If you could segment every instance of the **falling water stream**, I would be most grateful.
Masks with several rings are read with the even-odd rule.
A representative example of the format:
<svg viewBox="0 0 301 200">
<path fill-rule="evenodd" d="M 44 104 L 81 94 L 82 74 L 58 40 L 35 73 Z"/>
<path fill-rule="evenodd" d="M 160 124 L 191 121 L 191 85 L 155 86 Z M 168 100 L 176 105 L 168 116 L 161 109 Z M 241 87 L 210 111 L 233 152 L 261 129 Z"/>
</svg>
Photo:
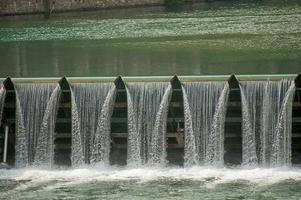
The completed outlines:
<svg viewBox="0 0 301 200">
<path fill-rule="evenodd" d="M 157 82 L 159 83 L 127 83 L 126 88 L 127 92 L 128 110 L 128 153 L 127 164 L 130 166 L 140 166 L 147 163 L 152 164 L 164 165 L 166 162 L 166 127 L 168 106 L 171 95 L 171 83 Z"/>
<path fill-rule="evenodd" d="M 224 128 L 226 109 L 229 91 L 229 86 L 227 82 L 184 82 L 182 88 L 183 92 L 185 127 L 185 154 L 184 161 L 186 166 L 198 165 L 200 164 L 206 165 L 221 166 L 223 165 L 224 145 Z"/>
<path fill-rule="evenodd" d="M 16 167 L 24 167 L 33 164 L 38 164 L 36 165 L 44 164 L 51 165 L 53 158 L 53 138 L 57 105 L 60 92 L 60 88 L 58 84 L 38 83 L 40 84 L 15 84 L 16 94 L 16 156 L 15 163 Z"/>
<path fill-rule="evenodd" d="M 47 103 L 47 104 L 42 120 L 42 122 L 40 130 L 40 134 L 37 139 L 37 145 L 34 157 L 34 164 L 37 165 L 43 165 L 47 167 L 52 166 L 53 166 L 54 162 L 54 139 L 55 125 L 58 108 L 59 99 L 61 92 L 61 88 L 57 85 L 53 91 Z"/>
<path fill-rule="evenodd" d="M 295 88 L 294 82 L 289 80 L 282 80 L 280 81 L 244 81 L 240 82 L 242 105 L 242 139 L 243 143 L 242 147 L 243 157 L 243 164 L 248 165 L 255 166 L 259 165 L 267 167 L 268 166 L 283 166 L 290 165 L 291 161 L 291 153 L 292 109 L 292 105 Z"/>
<path fill-rule="evenodd" d="M 72 85 L 72 154 L 71 158 L 72 162 L 72 165 L 77 165 L 85 163 L 93 163 L 102 162 L 108 165 L 109 161 L 110 146 L 111 140 L 110 121 L 113 109 L 113 104 L 115 100 L 116 90 L 114 83 L 77 83 Z"/>
</svg>

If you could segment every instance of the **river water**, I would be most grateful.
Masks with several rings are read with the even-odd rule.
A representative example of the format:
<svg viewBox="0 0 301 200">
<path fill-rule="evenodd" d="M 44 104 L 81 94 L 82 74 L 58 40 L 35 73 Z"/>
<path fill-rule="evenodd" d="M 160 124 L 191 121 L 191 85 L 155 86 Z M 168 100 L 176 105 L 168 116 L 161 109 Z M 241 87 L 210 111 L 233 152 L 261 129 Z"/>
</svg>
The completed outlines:
<svg viewBox="0 0 301 200">
<path fill-rule="evenodd" d="M 5 18 L 0 19 L 0 77 L 10 76 L 17 77 L 94 76 L 139 75 L 170 75 L 177 74 L 182 75 L 245 74 L 266 74 L 299 73 L 301 60 L 301 1 L 275 1 L 270 3 L 264 2 L 234 3 L 224 2 L 195 5 L 178 12 L 165 12 L 163 8 L 134 9 L 123 11 L 118 10 L 87 13 L 75 13 L 55 15 L 49 21 L 36 16 L 23 17 L 17 19 Z"/>
<path fill-rule="evenodd" d="M 0 77 L 12 76 L 17 77 L 87 76 L 148 75 L 199 75 L 228 74 L 299 73 L 301 68 L 301 3 L 297 1 L 281 2 L 275 1 L 271 3 L 219 3 L 203 4 L 178 12 L 166 12 L 161 8 L 125 11 L 99 12 L 62 15 L 58 15 L 48 20 L 35 16 L 18 19 L 4 18 L 0 19 Z M 78 168 L 58 169 L 24 168 L 20 169 L 0 170 L 0 199 L 141 199 L 297 199 L 301 199 L 301 169 L 297 167 L 283 168 L 259 168 L 223 167 L 217 168 L 194 166 L 187 168 L 171 166 L 164 168 L 134 168 L 114 166 L 83 166 Z"/>
</svg>

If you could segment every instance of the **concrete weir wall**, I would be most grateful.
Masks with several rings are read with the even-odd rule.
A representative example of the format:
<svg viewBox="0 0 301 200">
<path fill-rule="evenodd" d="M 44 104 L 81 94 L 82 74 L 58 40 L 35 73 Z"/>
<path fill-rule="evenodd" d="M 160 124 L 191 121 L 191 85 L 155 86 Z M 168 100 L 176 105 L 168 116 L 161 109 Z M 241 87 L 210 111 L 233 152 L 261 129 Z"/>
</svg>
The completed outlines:
<svg viewBox="0 0 301 200">
<path fill-rule="evenodd" d="M 0 0 L 0 15 L 8 15 L 25 14 L 38 13 L 57 12 L 77 10 L 88 10 L 106 8 L 129 7 L 133 6 L 162 5 L 164 2 L 164 0 Z"/>
</svg>

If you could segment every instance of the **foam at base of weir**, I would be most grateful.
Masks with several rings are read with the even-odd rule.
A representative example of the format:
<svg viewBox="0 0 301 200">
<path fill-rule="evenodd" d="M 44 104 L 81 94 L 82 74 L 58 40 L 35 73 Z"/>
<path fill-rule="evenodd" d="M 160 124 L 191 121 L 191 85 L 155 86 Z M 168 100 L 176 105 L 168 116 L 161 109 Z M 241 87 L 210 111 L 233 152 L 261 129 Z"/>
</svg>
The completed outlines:
<svg viewBox="0 0 301 200">
<path fill-rule="evenodd" d="M 253 184 L 260 184 L 264 185 L 278 183 L 287 180 L 301 181 L 301 169 L 295 168 L 239 168 L 235 169 L 225 168 L 209 168 L 201 167 L 179 168 L 138 168 L 118 167 L 114 166 L 109 168 L 104 166 L 93 167 L 87 166 L 82 166 L 84 167 L 65 170 L 51 170 L 34 168 L 30 168 L 6 170 L 0 170 L 0 179 L 12 179 L 20 181 L 22 180 L 41 181 L 59 180 L 68 182 L 71 184 L 75 184 L 94 181 L 106 182 L 115 181 L 134 181 L 145 182 L 165 179 L 198 181 L 202 184 L 205 184 L 208 188 L 219 184 L 240 181 L 247 181 Z"/>
</svg>

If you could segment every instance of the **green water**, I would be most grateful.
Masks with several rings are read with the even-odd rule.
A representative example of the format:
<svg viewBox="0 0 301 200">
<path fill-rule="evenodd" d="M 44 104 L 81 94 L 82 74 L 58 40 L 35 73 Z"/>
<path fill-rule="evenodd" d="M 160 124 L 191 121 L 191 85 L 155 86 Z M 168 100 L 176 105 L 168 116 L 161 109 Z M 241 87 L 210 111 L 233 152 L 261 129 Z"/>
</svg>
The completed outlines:
<svg viewBox="0 0 301 200">
<path fill-rule="evenodd" d="M 107 12 L 94 12 L 90 14 L 75 14 L 60 16 L 55 16 L 49 20 L 40 19 L 36 17 L 29 17 L 19 20 L 4 18 L 0 21 L 0 77 L 5 77 L 9 75 L 13 77 L 38 77 L 69 76 L 105 76 L 130 75 L 171 75 L 175 74 L 184 75 L 241 74 L 270 74 L 299 73 L 301 69 L 301 1 L 274 1 L 274 3 L 221 3 L 203 4 L 178 12 L 167 13 L 161 8 L 157 8 L 142 10 L 119 11 Z"/>
<path fill-rule="evenodd" d="M 161 8 L 155 8 L 142 10 L 95 12 L 91 14 L 71 14 L 60 16 L 55 16 L 48 21 L 35 16 L 18 19 L 0 18 L 0 77 L 39 77 L 70 76 L 105 76 L 130 75 L 202 75 L 225 74 L 270 74 L 299 73 L 301 69 L 301 1 L 287 1 L 280 3 L 221 3 L 203 4 L 181 12 L 167 13 Z M 90 169 L 49 171 L 25 169 L 15 170 L 0 170 L 0 199 L 106 199 L 181 199 L 210 199 L 223 200 L 246 199 L 255 200 L 286 199 L 299 200 L 301 196 L 301 169 L 286 169 L 282 171 L 266 169 L 245 170 L 235 169 L 163 169 L 157 170 L 147 169 L 123 170 L 125 169 Z"/>
<path fill-rule="evenodd" d="M 184 199 L 190 200 L 201 199 L 229 200 L 250 199 L 292 199 L 299 200 L 301 195 L 301 181 L 286 181 L 279 183 L 266 186 L 257 186 L 251 183 L 240 181 L 232 183 L 227 183 L 218 185 L 213 188 L 206 188 L 202 182 L 185 180 L 161 180 L 144 183 L 140 183 L 135 181 L 97 182 L 93 182 L 82 184 L 67 185 L 61 184 L 55 181 L 51 182 L 27 183 L 25 188 L 18 189 L 18 192 L 14 191 L 13 193 L 8 192 L 4 197 L 8 199 L 32 199 L 33 197 L 36 199 L 125 199 L 129 200 L 140 199 L 175 199 L 179 200 Z"/>
</svg>

